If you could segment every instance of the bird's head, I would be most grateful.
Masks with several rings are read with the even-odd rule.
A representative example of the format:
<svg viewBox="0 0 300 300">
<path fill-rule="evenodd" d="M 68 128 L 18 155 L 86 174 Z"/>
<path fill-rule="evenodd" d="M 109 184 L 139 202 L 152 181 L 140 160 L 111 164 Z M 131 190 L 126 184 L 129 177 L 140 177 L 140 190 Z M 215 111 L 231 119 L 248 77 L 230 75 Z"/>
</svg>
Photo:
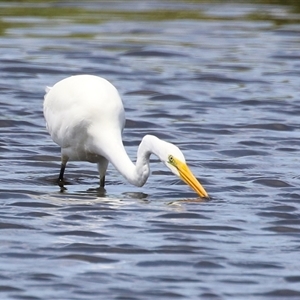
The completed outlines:
<svg viewBox="0 0 300 300">
<path fill-rule="evenodd" d="M 187 165 L 183 154 L 179 148 L 173 144 L 164 141 L 165 144 L 163 148 L 165 150 L 161 153 L 160 158 L 171 171 L 171 172 L 177 176 L 193 189 L 199 196 L 205 198 L 209 198 L 207 193 L 200 183 L 193 174 Z"/>
</svg>

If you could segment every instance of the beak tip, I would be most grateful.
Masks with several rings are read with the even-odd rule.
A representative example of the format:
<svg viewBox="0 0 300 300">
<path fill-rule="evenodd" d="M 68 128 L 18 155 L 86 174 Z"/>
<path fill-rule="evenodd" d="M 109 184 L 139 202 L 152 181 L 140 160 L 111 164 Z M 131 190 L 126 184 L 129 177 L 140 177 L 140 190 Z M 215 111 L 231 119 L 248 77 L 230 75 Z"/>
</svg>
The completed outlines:
<svg viewBox="0 0 300 300">
<path fill-rule="evenodd" d="M 202 195 L 204 194 L 200 195 L 201 198 L 209 200 L 212 198 L 206 193 L 207 194 Z"/>
</svg>

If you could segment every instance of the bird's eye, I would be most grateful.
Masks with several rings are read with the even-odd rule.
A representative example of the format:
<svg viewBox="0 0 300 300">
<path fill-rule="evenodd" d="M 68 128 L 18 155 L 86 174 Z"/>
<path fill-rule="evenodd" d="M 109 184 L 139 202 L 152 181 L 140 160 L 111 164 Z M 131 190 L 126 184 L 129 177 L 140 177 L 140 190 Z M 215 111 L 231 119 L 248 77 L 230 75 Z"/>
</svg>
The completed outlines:
<svg viewBox="0 0 300 300">
<path fill-rule="evenodd" d="M 171 155 L 169 155 L 168 160 L 169 158 L 169 163 L 172 164 L 174 164 L 174 157 Z"/>
</svg>

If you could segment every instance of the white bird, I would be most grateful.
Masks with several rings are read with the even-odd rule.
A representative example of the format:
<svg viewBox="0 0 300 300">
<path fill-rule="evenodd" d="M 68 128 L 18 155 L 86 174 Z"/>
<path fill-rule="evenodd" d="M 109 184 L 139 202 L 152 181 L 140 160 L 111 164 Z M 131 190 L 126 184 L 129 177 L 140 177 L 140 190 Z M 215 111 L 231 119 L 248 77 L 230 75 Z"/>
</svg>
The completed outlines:
<svg viewBox="0 0 300 300">
<path fill-rule="evenodd" d="M 78 161 L 86 161 L 97 164 L 100 177 L 100 186 L 104 188 L 106 171 L 109 162 L 132 184 L 139 187 L 144 185 L 150 174 L 149 161 L 151 153 L 155 155 L 176 175 L 192 188 L 201 197 L 208 198 L 208 194 L 189 169 L 187 165 L 183 154 L 178 147 L 151 135 L 144 136 L 138 148 L 136 164 L 131 161 L 127 154 L 122 141 L 122 133 L 125 123 L 125 114 L 122 101 L 116 88 L 104 78 L 91 75 L 77 75 L 69 77 L 58 82 L 52 87 L 47 87 L 43 107 L 47 128 L 54 142 L 61 146 L 61 168 L 58 180 L 58 184 L 62 187 L 64 183 L 63 177 L 66 165 L 69 160 Z"/>
</svg>

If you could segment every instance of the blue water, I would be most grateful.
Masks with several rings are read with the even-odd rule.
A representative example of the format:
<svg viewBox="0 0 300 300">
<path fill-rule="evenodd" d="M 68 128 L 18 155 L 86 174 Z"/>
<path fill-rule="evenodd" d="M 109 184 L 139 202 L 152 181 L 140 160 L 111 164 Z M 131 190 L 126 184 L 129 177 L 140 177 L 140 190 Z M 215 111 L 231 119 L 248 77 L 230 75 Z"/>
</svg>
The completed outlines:
<svg viewBox="0 0 300 300">
<path fill-rule="evenodd" d="M 299 190 L 300 116 L 299 65 L 300 32 L 299 17 L 290 7 L 270 5 L 193 3 L 178 1 L 132 1 L 130 6 L 120 2 L 84 2 L 71 2 L 34 4 L 42 9 L 52 6 L 79 8 L 83 11 L 73 15 L 42 16 L 26 15 L 17 16 L 1 14 L 2 23 L 8 24 L 0 36 L 0 132 L 0 151 L 1 155 L 0 186 L 1 207 L 0 212 L 0 299 L 275 299 L 300 299 L 300 194 Z M 44 88 L 68 76 L 83 73 L 94 74 L 107 78 L 118 88 L 123 99 L 127 118 L 124 140 L 129 156 L 135 161 L 137 147 L 144 134 L 150 133 L 178 145 L 183 151 L 192 170 L 212 197 L 211 201 L 200 201 L 192 190 L 175 177 L 153 156 L 151 163 L 151 176 L 144 187 L 138 188 L 127 183 L 111 165 L 108 170 L 106 191 L 100 190 L 97 168 L 94 164 L 70 162 L 66 170 L 67 190 L 62 194 L 55 183 L 60 169 L 60 150 L 46 131 L 42 111 Z M 163 9 L 186 12 L 186 18 L 172 17 L 158 19 L 153 17 L 138 18 L 128 17 L 125 12 L 147 13 L 153 11 L 159 15 Z M 0 10 L 29 5 L 0 2 Z M 88 17 L 99 10 L 99 21 L 87 22 Z M 190 16 L 193 11 L 206 16 L 197 18 Z M 107 17 L 103 19 L 102 11 L 107 9 Z M 254 20 L 257 14 L 265 17 Z"/>
</svg>

